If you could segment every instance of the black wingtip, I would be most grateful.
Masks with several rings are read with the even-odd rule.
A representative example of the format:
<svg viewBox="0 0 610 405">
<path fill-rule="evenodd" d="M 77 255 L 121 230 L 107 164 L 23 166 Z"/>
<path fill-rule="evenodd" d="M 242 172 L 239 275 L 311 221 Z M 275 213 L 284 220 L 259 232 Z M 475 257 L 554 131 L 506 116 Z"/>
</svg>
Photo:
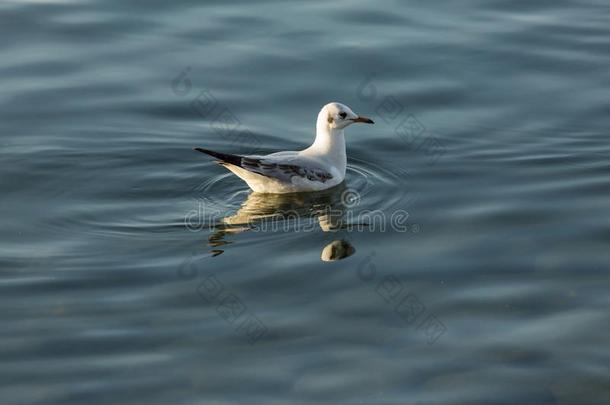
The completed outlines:
<svg viewBox="0 0 610 405">
<path fill-rule="evenodd" d="M 234 164 L 232 165 L 241 166 L 242 157 L 238 155 L 235 155 L 218 152 L 198 147 L 193 150 L 212 156 L 216 158 L 225 163 Z"/>
<path fill-rule="evenodd" d="M 214 151 L 199 147 L 196 147 L 192 150 L 212 156 L 217 157 L 220 153 Z"/>
</svg>

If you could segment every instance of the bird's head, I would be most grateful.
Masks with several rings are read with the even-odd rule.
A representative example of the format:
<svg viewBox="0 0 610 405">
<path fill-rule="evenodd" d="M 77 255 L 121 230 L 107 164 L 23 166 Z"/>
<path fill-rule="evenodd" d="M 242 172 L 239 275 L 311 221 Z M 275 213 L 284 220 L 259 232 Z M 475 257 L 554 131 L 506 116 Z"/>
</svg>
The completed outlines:
<svg viewBox="0 0 610 405">
<path fill-rule="evenodd" d="M 355 113 L 346 105 L 336 102 L 331 102 L 323 107 L 318 116 L 318 125 L 324 124 L 331 129 L 343 129 L 354 123 L 363 123 L 374 124 L 373 120 Z"/>
</svg>

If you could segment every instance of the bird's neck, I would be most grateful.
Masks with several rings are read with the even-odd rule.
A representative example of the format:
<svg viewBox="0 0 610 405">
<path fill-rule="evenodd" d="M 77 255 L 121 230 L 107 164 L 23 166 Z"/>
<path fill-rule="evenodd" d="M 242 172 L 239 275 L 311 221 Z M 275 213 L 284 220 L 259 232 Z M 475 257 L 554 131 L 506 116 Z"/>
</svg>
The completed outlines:
<svg viewBox="0 0 610 405">
<path fill-rule="evenodd" d="M 346 168 L 346 149 L 343 129 L 332 129 L 324 122 L 318 122 L 316 130 L 316 137 L 312 145 L 307 150 L 308 154 L 319 157 L 335 163 L 340 171 L 344 173 Z"/>
</svg>

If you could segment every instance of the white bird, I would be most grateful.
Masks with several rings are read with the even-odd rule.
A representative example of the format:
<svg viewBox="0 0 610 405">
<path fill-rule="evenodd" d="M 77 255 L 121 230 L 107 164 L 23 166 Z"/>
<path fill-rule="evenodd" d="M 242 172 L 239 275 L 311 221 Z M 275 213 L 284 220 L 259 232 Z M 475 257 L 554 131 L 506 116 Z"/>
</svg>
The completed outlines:
<svg viewBox="0 0 610 405">
<path fill-rule="evenodd" d="M 369 118 L 357 115 L 347 106 L 337 102 L 333 102 L 324 106 L 318 115 L 316 126 L 316 136 L 312 145 L 302 151 L 285 151 L 264 155 L 236 155 L 217 152 L 202 148 L 195 148 L 195 150 L 212 156 L 219 159 L 218 163 L 225 167 L 246 182 L 253 191 L 264 193 L 288 193 L 324 190 L 340 184 L 345 178 L 347 160 L 344 133 L 346 127 L 357 122 L 371 124 L 375 123 Z"/>
</svg>

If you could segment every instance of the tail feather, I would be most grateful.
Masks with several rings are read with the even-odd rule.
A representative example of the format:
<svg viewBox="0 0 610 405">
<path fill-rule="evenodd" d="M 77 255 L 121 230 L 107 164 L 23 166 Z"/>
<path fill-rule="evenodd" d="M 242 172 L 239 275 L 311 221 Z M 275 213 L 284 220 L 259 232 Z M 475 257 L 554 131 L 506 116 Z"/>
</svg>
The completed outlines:
<svg viewBox="0 0 610 405">
<path fill-rule="evenodd" d="M 242 166 L 242 156 L 218 152 L 198 147 L 193 149 L 197 151 L 214 157 L 218 159 L 223 163 L 228 163 L 240 167 Z"/>
</svg>

